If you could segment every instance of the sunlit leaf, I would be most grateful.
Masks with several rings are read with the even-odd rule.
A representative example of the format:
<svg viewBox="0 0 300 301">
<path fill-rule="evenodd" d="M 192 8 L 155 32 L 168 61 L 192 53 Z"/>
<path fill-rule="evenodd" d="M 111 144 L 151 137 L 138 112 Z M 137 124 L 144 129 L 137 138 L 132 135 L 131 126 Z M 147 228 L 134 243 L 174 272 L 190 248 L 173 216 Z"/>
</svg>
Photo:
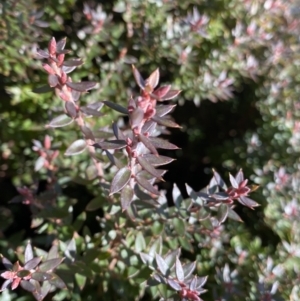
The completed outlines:
<svg viewBox="0 0 300 301">
<path fill-rule="evenodd" d="M 67 149 L 64 156 L 71 156 L 76 155 L 81 153 L 86 149 L 87 145 L 86 146 L 86 141 L 82 139 L 81 139 L 74 141 Z"/>
<path fill-rule="evenodd" d="M 56 128 L 58 127 L 62 127 L 71 124 L 74 120 L 68 116 L 64 114 L 56 117 L 47 125 L 50 127 Z"/>
<path fill-rule="evenodd" d="M 129 181 L 131 177 L 131 170 L 127 167 L 123 167 L 117 172 L 112 181 L 110 191 L 110 195 L 111 195 L 121 190 Z"/>
</svg>

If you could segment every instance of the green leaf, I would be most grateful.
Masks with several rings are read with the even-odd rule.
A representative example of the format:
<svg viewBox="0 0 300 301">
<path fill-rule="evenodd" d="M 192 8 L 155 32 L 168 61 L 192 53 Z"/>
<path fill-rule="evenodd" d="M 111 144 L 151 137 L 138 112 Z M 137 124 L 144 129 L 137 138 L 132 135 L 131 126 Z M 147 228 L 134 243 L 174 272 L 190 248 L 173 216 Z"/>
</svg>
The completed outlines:
<svg viewBox="0 0 300 301">
<path fill-rule="evenodd" d="M 93 211 L 97 210 L 102 207 L 105 203 L 105 198 L 102 196 L 100 195 L 96 197 L 90 201 L 86 207 L 86 211 Z"/>
<path fill-rule="evenodd" d="M 121 195 L 121 203 L 122 211 L 125 211 L 131 203 L 133 199 L 134 195 L 134 193 L 133 189 L 129 186 L 125 186 L 122 190 Z"/>
<path fill-rule="evenodd" d="M 39 271 L 43 272 L 47 272 L 53 270 L 58 266 L 60 265 L 60 263 L 65 259 L 63 258 L 53 258 L 55 259 L 50 259 L 42 263 L 39 267 Z"/>
<path fill-rule="evenodd" d="M 177 232 L 179 236 L 184 236 L 185 234 L 185 223 L 182 219 L 178 218 L 173 218 L 172 222 L 175 230 Z"/>
<path fill-rule="evenodd" d="M 81 290 L 83 289 L 86 283 L 87 277 L 76 273 L 75 276 L 76 281 L 78 286 L 80 289 Z"/>
<path fill-rule="evenodd" d="M 135 251 L 139 253 L 140 252 L 144 250 L 145 250 L 146 246 L 146 243 L 143 235 L 142 232 L 138 232 L 136 237 L 135 244 Z"/>
<path fill-rule="evenodd" d="M 41 282 L 49 280 L 52 278 L 52 275 L 44 272 L 34 272 L 33 274 L 32 272 L 31 278 L 37 281 Z"/>
</svg>

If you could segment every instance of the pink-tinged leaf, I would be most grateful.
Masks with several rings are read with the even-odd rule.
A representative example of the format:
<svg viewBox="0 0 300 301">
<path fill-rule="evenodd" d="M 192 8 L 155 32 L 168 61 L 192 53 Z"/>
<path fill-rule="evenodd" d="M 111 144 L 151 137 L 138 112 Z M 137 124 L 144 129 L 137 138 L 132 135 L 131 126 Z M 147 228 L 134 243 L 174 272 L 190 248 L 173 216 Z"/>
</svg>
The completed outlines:
<svg viewBox="0 0 300 301">
<path fill-rule="evenodd" d="M 32 259 L 34 258 L 33 250 L 30 242 L 28 242 L 26 247 L 24 257 L 25 263 L 26 263 Z"/>
<path fill-rule="evenodd" d="M 185 278 L 187 278 L 192 274 L 196 267 L 196 262 L 192 262 L 188 263 L 183 266 L 183 270 L 184 272 Z"/>
<path fill-rule="evenodd" d="M 242 170 L 241 168 L 237 174 L 236 173 L 235 179 L 238 184 L 241 184 L 239 183 L 243 182 L 244 178 L 244 175 Z"/>
<path fill-rule="evenodd" d="M 65 259 L 63 258 L 54 258 L 46 261 L 41 264 L 40 263 L 39 270 L 41 272 L 46 272 L 54 270 L 56 267 L 60 265 L 60 263 Z"/>
<path fill-rule="evenodd" d="M 158 124 L 163 126 L 175 128 L 180 128 L 182 127 L 178 125 L 178 124 L 171 120 L 167 118 L 157 116 L 153 116 L 152 119 L 153 120 Z"/>
<path fill-rule="evenodd" d="M 154 72 L 152 72 L 150 76 L 146 79 L 145 86 L 149 87 L 151 92 L 152 91 L 153 91 L 158 84 L 160 75 L 158 67 Z"/>
<path fill-rule="evenodd" d="M 80 99 L 81 93 L 81 92 L 75 90 L 71 90 L 73 91 L 71 92 L 73 101 L 76 101 L 74 102 L 78 101 L 79 97 Z"/>
<path fill-rule="evenodd" d="M 14 290 L 19 286 L 21 279 L 22 278 L 15 278 L 12 283 L 11 285 L 11 289 Z"/>
<path fill-rule="evenodd" d="M 143 157 L 142 156 L 138 156 L 137 159 L 138 163 L 148 172 L 155 177 L 161 180 L 164 180 L 161 177 L 160 173 Z"/>
<path fill-rule="evenodd" d="M 133 111 L 130 115 L 130 123 L 132 128 L 134 128 L 140 126 L 142 121 L 143 121 L 144 117 L 144 111 L 140 108 L 138 107 L 133 110 Z"/>
<path fill-rule="evenodd" d="M 94 144 L 93 146 L 96 148 L 107 149 L 119 149 L 123 148 L 127 145 L 126 141 L 122 140 L 109 140 L 107 141 L 99 142 Z"/>
<path fill-rule="evenodd" d="M 143 177 L 138 175 L 137 177 L 136 175 L 136 180 L 139 185 L 152 194 L 159 196 L 160 194 L 160 193 L 156 188 L 152 186 L 148 180 Z"/>
<path fill-rule="evenodd" d="M 52 273 L 52 279 L 48 282 L 54 286 L 59 289 L 63 289 L 66 288 L 66 285 L 62 279 L 57 275 Z"/>
<path fill-rule="evenodd" d="M 170 287 L 177 291 L 181 291 L 182 289 L 181 285 L 176 281 L 172 279 L 167 279 L 167 281 Z"/>
<path fill-rule="evenodd" d="M 64 114 L 56 117 L 48 124 L 48 126 L 53 128 L 62 127 L 70 124 L 74 121 L 70 117 Z"/>
<path fill-rule="evenodd" d="M 131 170 L 127 167 L 123 167 L 116 173 L 112 181 L 110 189 L 110 195 L 114 194 L 114 193 L 118 192 L 124 188 L 124 187 L 129 181 L 131 177 Z"/>
<path fill-rule="evenodd" d="M 85 126 L 81 126 L 80 128 L 82 133 L 84 134 L 86 140 L 87 139 L 94 140 L 94 136 L 93 133 L 89 127 Z"/>
<path fill-rule="evenodd" d="M 151 154 L 144 154 L 143 156 L 148 162 L 149 163 L 154 166 L 159 166 L 168 164 L 174 161 L 175 159 L 169 157 L 163 156 L 158 156 Z"/>
<path fill-rule="evenodd" d="M 65 108 L 66 112 L 70 117 L 74 119 L 77 118 L 78 114 L 77 109 L 75 105 L 72 101 L 68 101 L 66 102 L 65 103 Z"/>
<path fill-rule="evenodd" d="M 20 285 L 23 289 L 30 292 L 34 292 L 36 289 L 34 285 L 30 282 L 25 280 L 21 280 Z"/>
<path fill-rule="evenodd" d="M 181 263 L 178 257 L 176 258 L 175 267 L 175 271 L 177 279 L 181 282 L 183 282 L 185 278 L 184 271 Z"/>
<path fill-rule="evenodd" d="M 25 263 L 24 268 L 24 269 L 28 269 L 29 270 L 33 269 L 41 262 L 42 258 L 40 257 L 35 257 L 33 258 L 27 262 Z"/>
<path fill-rule="evenodd" d="M 106 154 L 110 162 L 114 165 L 119 169 L 120 169 L 124 166 L 122 162 L 114 156 L 107 150 L 104 150 L 104 151 Z"/>
<path fill-rule="evenodd" d="M 127 108 L 124 107 L 118 104 L 108 101 L 103 101 L 104 104 L 114 110 L 123 114 L 128 115 L 128 111 Z"/>
<path fill-rule="evenodd" d="M 142 134 L 139 134 L 139 141 L 143 143 L 147 149 L 149 149 L 151 152 L 153 154 L 157 156 L 158 156 L 158 153 L 155 147 L 152 143 L 147 137 Z"/>
<path fill-rule="evenodd" d="M 36 160 L 34 169 L 35 171 L 39 171 L 42 167 L 43 169 L 44 164 L 46 160 L 44 157 L 41 156 Z"/>
<path fill-rule="evenodd" d="M 173 110 L 176 106 L 177 105 L 158 105 L 160 106 L 156 106 L 156 116 L 157 116 L 161 117 L 164 116 Z"/>
<path fill-rule="evenodd" d="M 97 110 L 87 107 L 80 107 L 80 111 L 84 113 L 84 114 L 88 116 L 99 117 L 103 116 L 105 115 Z"/>
<path fill-rule="evenodd" d="M 70 100 L 70 96 L 62 91 L 60 90 L 58 90 L 56 89 L 58 95 L 61 99 L 65 101 L 69 101 Z"/>
<path fill-rule="evenodd" d="M 126 138 L 122 131 L 119 129 L 116 123 L 113 123 L 113 130 L 115 137 L 119 140 L 126 140 Z"/>
<path fill-rule="evenodd" d="M 48 76 L 48 82 L 50 87 L 56 87 L 58 84 L 58 79 L 57 75 L 51 74 Z"/>
<path fill-rule="evenodd" d="M 89 90 L 95 88 L 97 84 L 96 82 L 91 82 L 88 81 L 84 82 L 75 83 L 71 82 L 67 82 L 66 85 L 72 89 L 73 89 L 80 92 L 84 92 Z"/>
<path fill-rule="evenodd" d="M 0 289 L 0 293 L 1 292 L 8 288 L 10 285 L 12 281 L 13 280 L 7 280 L 5 281 L 4 281 Z"/>
<path fill-rule="evenodd" d="M 61 40 L 57 42 L 56 46 L 56 50 L 59 54 L 65 47 L 66 43 L 66 38 L 65 38 L 61 39 Z"/>
<path fill-rule="evenodd" d="M 67 74 L 71 73 L 72 71 L 76 69 L 76 66 L 70 67 L 66 66 L 62 66 L 62 71 L 66 73 Z M 74 91 L 76 90 L 71 90 Z"/>
<path fill-rule="evenodd" d="M 256 207 L 260 205 L 259 204 L 251 199 L 247 197 L 243 196 L 240 196 L 238 199 L 239 202 L 244 205 L 252 209 L 254 208 L 252 207 Z"/>
<path fill-rule="evenodd" d="M 197 286 L 197 276 L 194 276 L 192 281 L 191 282 L 189 286 L 189 288 L 191 291 L 195 291 Z"/>
<path fill-rule="evenodd" d="M 71 156 L 76 155 L 81 153 L 86 149 L 87 145 L 86 146 L 86 141 L 82 139 L 81 139 L 74 141 L 67 149 L 64 156 Z"/>
<path fill-rule="evenodd" d="M 17 275 L 17 277 L 23 278 L 31 274 L 32 273 L 28 270 L 24 269 L 20 271 L 18 271 L 16 275 Z"/>
<path fill-rule="evenodd" d="M 170 90 L 165 96 L 158 99 L 160 101 L 170 100 L 178 96 L 181 92 L 181 90 Z"/>
<path fill-rule="evenodd" d="M 36 53 L 37 54 L 37 58 L 41 59 L 48 58 L 49 56 L 49 55 L 48 51 L 45 51 L 41 49 L 38 49 Z"/>
<path fill-rule="evenodd" d="M 133 74 L 136 82 L 141 89 L 144 90 L 145 86 L 145 82 L 138 70 L 136 69 L 134 65 L 132 65 Z"/>
<path fill-rule="evenodd" d="M 43 63 L 45 64 L 42 65 L 44 69 L 47 73 L 51 75 L 55 75 L 55 72 L 52 67 L 48 64 Z"/>
<path fill-rule="evenodd" d="M 155 98 L 156 99 L 160 99 L 166 95 L 170 90 L 171 89 L 171 85 L 166 85 L 168 86 L 163 86 L 154 91 L 151 95 L 151 97 Z"/>
<path fill-rule="evenodd" d="M 226 184 L 219 174 L 214 170 L 213 171 L 214 177 L 217 184 L 217 185 L 221 187 L 222 189 L 227 190 L 227 186 Z"/>
<path fill-rule="evenodd" d="M 32 272 L 31 278 L 37 281 L 41 282 L 49 280 L 52 278 L 52 275 L 44 272 L 34 272 L 33 274 Z"/>
<path fill-rule="evenodd" d="M 143 132 L 141 133 L 145 133 L 143 134 L 147 133 L 151 134 L 155 129 L 157 125 L 157 123 L 150 119 L 151 120 L 146 121 L 143 126 L 141 131 Z"/>
<path fill-rule="evenodd" d="M 50 85 L 45 85 L 37 88 L 35 88 L 31 91 L 34 93 L 41 94 L 51 92 L 54 90 L 50 87 L 48 86 Z"/>
<path fill-rule="evenodd" d="M 154 137 L 149 137 L 150 142 L 157 148 L 166 149 L 174 150 L 179 149 L 177 146 L 171 143 L 170 143 L 167 141 L 160 138 Z"/>
<path fill-rule="evenodd" d="M 121 203 L 122 211 L 124 212 L 128 208 L 132 201 L 134 196 L 134 192 L 132 188 L 130 186 L 126 186 L 122 189 L 121 196 Z"/>
<path fill-rule="evenodd" d="M 1 259 L 3 266 L 4 264 L 5 269 L 10 270 L 14 269 L 13 268 L 13 263 L 12 265 L 11 261 L 4 257 L 0 254 Z"/>
<path fill-rule="evenodd" d="M 232 188 L 238 188 L 239 186 L 239 185 L 235 178 L 230 174 L 229 175 L 230 181 L 232 186 L 234 187 Z"/>
<path fill-rule="evenodd" d="M 83 64 L 83 61 L 79 58 L 74 58 L 76 59 L 72 59 L 65 61 L 64 60 L 63 66 L 71 67 L 75 67 L 74 66 L 76 67 L 79 66 Z"/>
<path fill-rule="evenodd" d="M 169 272 L 169 267 L 165 261 L 159 254 L 155 254 L 155 258 L 158 269 L 159 269 L 163 276 L 167 276 L 167 275 Z"/>
<path fill-rule="evenodd" d="M 228 205 L 224 204 L 222 204 L 218 207 L 217 220 L 218 220 L 220 224 L 224 222 L 227 218 L 228 214 Z"/>
<path fill-rule="evenodd" d="M 236 221 L 241 222 L 242 222 L 242 220 L 238 214 L 231 208 L 228 208 L 228 218 L 229 218 Z"/>
<path fill-rule="evenodd" d="M 199 291 L 201 288 L 206 282 L 208 277 L 206 276 L 202 277 L 195 277 L 197 281 L 197 283 L 195 289 L 197 291 Z"/>
<path fill-rule="evenodd" d="M 8 279 L 13 279 L 15 275 L 15 273 L 11 271 L 6 271 L 2 273 L 1 272 L 0 276 L 5 279 L 10 280 Z"/>
</svg>

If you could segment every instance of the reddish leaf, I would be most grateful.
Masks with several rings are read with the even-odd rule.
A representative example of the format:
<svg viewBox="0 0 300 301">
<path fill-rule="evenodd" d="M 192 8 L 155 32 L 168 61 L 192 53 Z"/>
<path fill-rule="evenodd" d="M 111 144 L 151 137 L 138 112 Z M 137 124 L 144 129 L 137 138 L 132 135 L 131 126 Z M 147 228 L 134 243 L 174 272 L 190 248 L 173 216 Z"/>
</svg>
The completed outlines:
<svg viewBox="0 0 300 301">
<path fill-rule="evenodd" d="M 25 262 L 24 269 L 28 269 L 29 270 L 33 269 L 40 263 L 42 258 L 40 257 L 35 257 L 33 258 L 27 262 L 26 263 Z"/>
<path fill-rule="evenodd" d="M 170 100 L 174 98 L 180 94 L 182 92 L 179 90 L 170 90 L 166 95 L 158 99 L 159 100 L 161 101 Z"/>
<path fill-rule="evenodd" d="M 37 54 L 37 58 L 44 59 L 44 58 L 48 58 L 49 56 L 49 55 L 48 51 L 45 51 L 41 49 L 38 49 L 36 53 Z"/>
<path fill-rule="evenodd" d="M 4 271 L 6 272 L 2 272 L 0 275 L 1 277 L 8 280 L 11 279 L 12 281 L 13 277 L 14 279 L 15 273 L 11 271 Z"/>
<path fill-rule="evenodd" d="M 162 117 L 157 116 L 153 116 L 152 119 L 153 120 L 159 124 L 167 127 L 177 128 L 181 128 L 181 126 L 180 126 L 176 123 L 169 119 Z"/>
<path fill-rule="evenodd" d="M 154 91 L 153 94 L 150 95 L 156 99 L 161 99 L 163 97 L 170 91 L 171 85 L 166 85 L 168 86 L 163 86 Z"/>
<path fill-rule="evenodd" d="M 119 149 L 123 148 L 127 145 L 126 141 L 122 140 L 109 140 L 111 141 L 106 141 L 97 143 L 93 145 L 95 148 L 108 149 Z"/>
<path fill-rule="evenodd" d="M 71 156 L 76 155 L 81 153 L 86 149 L 87 145 L 86 146 L 86 141 L 82 139 L 80 139 L 75 141 L 67 148 L 67 149 L 65 153 L 66 156 Z"/>
<path fill-rule="evenodd" d="M 112 181 L 110 191 L 110 195 L 111 195 L 119 191 L 124 188 L 124 187 L 129 181 L 131 177 L 131 170 L 127 167 L 123 167 L 116 173 Z"/>
<path fill-rule="evenodd" d="M 152 143 L 147 137 L 142 134 L 139 134 L 139 141 L 143 143 L 147 149 L 149 149 L 151 152 L 153 154 L 157 156 L 158 156 L 158 153 L 155 147 Z"/>
<path fill-rule="evenodd" d="M 144 111 L 140 108 L 138 107 L 133 110 L 133 111 L 130 115 L 130 119 L 131 127 L 134 128 L 140 126 L 142 121 L 143 121 L 144 117 Z"/>
<path fill-rule="evenodd" d="M 130 186 L 126 186 L 122 189 L 121 196 L 121 203 L 122 211 L 128 210 L 127 209 L 129 205 L 130 205 L 132 201 L 134 196 L 134 192 L 132 188 Z"/>
<path fill-rule="evenodd" d="M 148 172 L 155 177 L 161 180 L 164 180 L 161 177 L 160 173 L 153 167 L 152 166 L 144 157 L 140 156 L 136 158 L 138 159 L 137 160 L 142 167 Z"/>
<path fill-rule="evenodd" d="M 48 82 L 50 87 L 56 87 L 58 84 L 58 79 L 57 75 L 51 74 L 48 76 Z"/>
<path fill-rule="evenodd" d="M 39 267 L 39 271 L 42 272 L 47 272 L 52 270 L 56 268 L 64 259 L 65 258 L 53 258 L 55 259 L 50 259 L 42 263 Z"/>
<path fill-rule="evenodd" d="M 177 146 L 171 143 L 170 143 L 167 141 L 160 138 L 153 137 L 149 137 L 150 142 L 157 148 L 166 149 L 174 150 L 176 149 L 180 149 Z"/>
<path fill-rule="evenodd" d="M 244 205 L 252 209 L 254 207 L 260 206 L 259 205 L 259 204 L 251 199 L 247 197 L 243 196 L 240 196 L 238 199 L 239 202 Z"/>
<path fill-rule="evenodd" d="M 152 186 L 148 180 L 141 176 L 136 176 L 136 180 L 140 186 L 141 186 L 146 190 L 155 195 L 160 195 L 159 191 L 154 187 Z"/>
<path fill-rule="evenodd" d="M 55 117 L 48 125 L 50 127 L 56 128 L 57 127 L 62 127 L 70 124 L 74 121 L 70 117 L 65 114 Z"/>
<path fill-rule="evenodd" d="M 177 105 L 159 105 L 161 106 L 156 106 L 156 116 L 159 116 L 160 117 L 164 116 L 173 110 L 176 106 Z"/>
<path fill-rule="evenodd" d="M 0 254 L 1 259 L 2 263 L 7 270 L 12 270 L 13 268 L 13 264 L 8 259 L 4 257 Z"/>
<path fill-rule="evenodd" d="M 145 82 L 138 70 L 136 69 L 134 65 L 132 65 L 133 73 L 134 77 L 136 81 L 136 82 L 141 89 L 144 90 L 145 86 Z"/>
<path fill-rule="evenodd" d="M 153 72 L 152 72 L 150 76 L 146 80 L 146 81 L 145 85 L 149 87 L 152 92 L 158 84 L 160 75 L 159 73 L 159 69 L 158 68 Z"/>
<path fill-rule="evenodd" d="M 72 89 L 73 89 L 80 92 L 84 92 L 94 88 L 98 84 L 95 82 L 91 82 L 87 81 L 85 82 L 74 83 L 72 82 L 67 82 L 66 85 Z"/>
<path fill-rule="evenodd" d="M 156 166 L 165 165 L 170 163 L 176 159 L 174 159 L 169 157 L 163 156 L 158 156 L 151 154 L 144 154 L 143 157 L 152 165 Z"/>
<path fill-rule="evenodd" d="M 75 104 L 71 101 L 66 101 L 65 104 L 65 108 L 67 113 L 70 117 L 75 119 L 76 117 L 77 119 L 78 114 Z"/>
</svg>

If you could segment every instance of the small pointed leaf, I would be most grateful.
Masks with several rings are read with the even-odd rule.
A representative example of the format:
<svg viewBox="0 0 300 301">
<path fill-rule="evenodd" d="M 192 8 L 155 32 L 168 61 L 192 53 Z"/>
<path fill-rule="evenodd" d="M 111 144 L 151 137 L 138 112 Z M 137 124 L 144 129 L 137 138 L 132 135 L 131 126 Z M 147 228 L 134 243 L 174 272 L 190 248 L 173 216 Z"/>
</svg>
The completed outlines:
<svg viewBox="0 0 300 301">
<path fill-rule="evenodd" d="M 144 117 L 144 111 L 140 108 L 138 107 L 133 110 L 133 111 L 130 115 L 130 119 L 131 127 L 134 128 L 140 126 L 142 121 L 143 121 Z"/>
<path fill-rule="evenodd" d="M 112 102 L 108 101 L 102 101 L 105 105 L 116 111 L 126 115 L 128 115 L 128 110 L 124 107 Z"/>
<path fill-rule="evenodd" d="M 28 281 L 24 280 L 21 280 L 20 285 L 23 289 L 30 292 L 34 292 L 36 289 L 34 285 Z"/>
<path fill-rule="evenodd" d="M 177 279 L 181 282 L 183 282 L 185 278 L 184 275 L 184 271 L 182 267 L 182 265 L 178 257 L 176 258 L 175 269 Z"/>
<path fill-rule="evenodd" d="M 54 118 L 48 125 L 50 127 L 56 128 L 57 127 L 61 127 L 71 124 L 73 121 L 73 119 L 72 119 L 66 115 L 64 114 L 62 115 L 60 115 Z"/>
<path fill-rule="evenodd" d="M 155 177 L 161 180 L 162 180 L 160 172 L 159 172 L 149 163 L 148 162 L 144 157 L 140 156 L 138 156 L 137 159 L 138 163 L 148 172 Z"/>
<path fill-rule="evenodd" d="M 153 71 L 149 77 L 149 78 L 146 79 L 146 81 L 145 85 L 149 87 L 151 90 L 152 92 L 158 84 L 160 75 L 159 72 L 159 68 L 158 68 L 154 71 Z"/>
<path fill-rule="evenodd" d="M 158 153 L 155 147 L 149 139 L 150 138 L 148 138 L 144 135 L 143 134 L 139 134 L 139 141 L 143 143 L 147 149 L 149 149 L 151 152 L 153 154 L 157 156 L 158 156 Z"/>
<path fill-rule="evenodd" d="M 70 117 L 75 119 L 76 118 L 77 118 L 78 113 L 75 105 L 74 102 L 70 101 L 66 101 L 65 104 L 65 109 L 67 113 Z"/>
<path fill-rule="evenodd" d="M 166 276 L 168 274 L 169 270 L 169 268 L 166 262 L 165 261 L 159 254 L 155 254 L 155 257 L 156 263 L 159 269 L 162 274 L 162 275 Z"/>
<path fill-rule="evenodd" d="M 43 272 L 47 272 L 52 270 L 56 268 L 64 259 L 65 258 L 52 258 L 54 259 L 50 259 L 42 263 L 39 267 L 39 271 Z"/>
<path fill-rule="evenodd" d="M 95 82 L 91 82 L 87 81 L 85 82 L 74 83 L 72 82 L 67 82 L 66 85 L 72 89 L 73 89 L 80 92 L 84 92 L 94 88 L 98 84 Z"/>
<path fill-rule="evenodd" d="M 153 116 L 152 119 L 153 120 L 158 124 L 163 126 L 175 128 L 180 128 L 182 127 L 178 125 L 178 124 L 171 120 L 170 119 L 157 116 Z"/>
<path fill-rule="evenodd" d="M 132 65 L 133 73 L 135 80 L 139 87 L 143 90 L 144 90 L 145 86 L 145 82 L 138 70 L 136 69 L 134 65 Z"/>
<path fill-rule="evenodd" d="M 130 205 L 132 201 L 134 196 L 134 192 L 132 188 L 130 186 L 126 186 L 122 189 L 121 196 L 121 203 L 122 211 L 128 210 L 127 209 L 129 205 Z"/>
<path fill-rule="evenodd" d="M 140 186 L 141 186 L 146 190 L 155 195 L 159 196 L 160 194 L 160 192 L 150 184 L 148 180 L 141 176 L 137 176 L 136 179 L 136 180 Z"/>
<path fill-rule="evenodd" d="M 37 281 L 41 282 L 49 280 L 52 278 L 52 275 L 44 272 L 34 272 L 33 274 L 32 272 L 31 278 Z"/>
<path fill-rule="evenodd" d="M 179 90 L 172 90 L 168 91 L 168 93 L 159 99 L 161 101 L 170 100 L 174 98 L 180 94 L 182 92 Z"/>
<path fill-rule="evenodd" d="M 154 137 L 150 137 L 149 139 L 152 144 L 157 148 L 166 149 L 174 150 L 176 149 L 180 149 L 177 146 L 171 143 L 170 143 L 167 141 L 160 138 Z"/>
<path fill-rule="evenodd" d="M 119 191 L 124 188 L 124 187 L 129 181 L 131 177 L 131 172 L 129 168 L 127 167 L 123 167 L 117 172 L 112 181 L 110 191 L 110 195 L 111 195 Z"/>
<path fill-rule="evenodd" d="M 82 139 L 81 139 L 74 141 L 67 149 L 64 156 L 71 156 L 76 155 L 81 153 L 86 149 L 87 145 L 86 146 L 86 141 Z"/>
<path fill-rule="evenodd" d="M 230 181 L 232 186 L 234 187 L 232 188 L 238 188 L 239 186 L 239 185 L 235 178 L 230 174 L 229 175 Z"/>
<path fill-rule="evenodd" d="M 40 257 L 35 257 L 33 258 L 27 262 L 26 263 L 25 262 L 24 269 L 28 269 L 29 270 L 33 269 L 40 263 L 42 258 Z"/>
<path fill-rule="evenodd" d="M 169 157 L 163 156 L 156 156 L 152 154 L 144 154 L 143 156 L 148 162 L 150 164 L 154 166 L 156 166 L 165 165 L 170 163 L 174 161 L 175 159 Z"/>
<path fill-rule="evenodd" d="M 173 110 L 176 106 L 177 105 L 159 105 L 161 106 L 156 106 L 156 116 L 159 116 L 160 117 L 164 116 Z"/>
</svg>

